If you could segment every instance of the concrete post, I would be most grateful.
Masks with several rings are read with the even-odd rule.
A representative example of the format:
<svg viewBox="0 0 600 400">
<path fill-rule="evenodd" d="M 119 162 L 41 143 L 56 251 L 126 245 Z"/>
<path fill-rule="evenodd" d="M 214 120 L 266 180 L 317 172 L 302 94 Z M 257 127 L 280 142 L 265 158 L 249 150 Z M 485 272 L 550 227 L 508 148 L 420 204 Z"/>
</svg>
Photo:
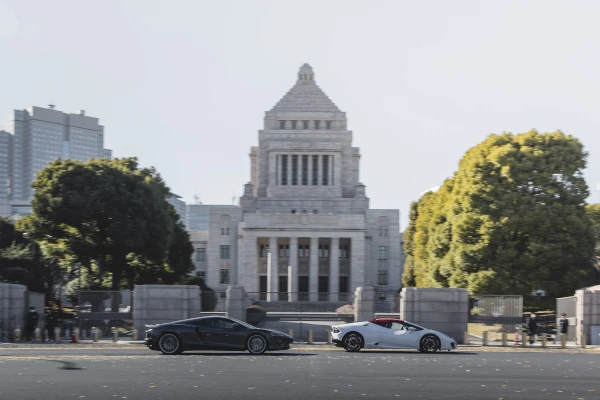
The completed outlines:
<svg viewBox="0 0 600 400">
<path fill-rule="evenodd" d="M 308 344 L 313 344 L 313 331 L 314 330 L 310 329 L 308 331 Z"/>
<path fill-rule="evenodd" d="M 504 330 L 502 333 L 502 346 L 505 347 L 507 346 L 507 332 Z"/>
<path fill-rule="evenodd" d="M 93 342 L 98 342 L 98 331 L 99 331 L 96 327 L 92 327 L 91 334 L 92 334 L 92 338 Z"/>
<path fill-rule="evenodd" d="M 483 334 L 483 346 L 487 346 L 488 344 L 488 331 L 484 331 Z"/>
<path fill-rule="evenodd" d="M 294 331 L 293 329 L 289 329 L 288 333 L 290 337 L 291 336 L 293 339 L 294 335 Z"/>
<path fill-rule="evenodd" d="M 527 347 L 528 335 L 529 334 L 525 331 L 524 330 L 522 337 L 522 347 Z"/>
<path fill-rule="evenodd" d="M 118 342 L 119 333 L 117 328 L 116 327 L 112 327 L 111 330 L 113 338 L 113 342 Z"/>
<path fill-rule="evenodd" d="M 464 344 L 468 345 L 470 342 L 469 337 L 469 333 L 470 332 L 466 331 L 464 333 Z"/>
<path fill-rule="evenodd" d="M 586 334 L 581 334 L 581 348 L 585 349 L 586 347 L 587 339 Z"/>
<path fill-rule="evenodd" d="M 138 339 L 138 330 L 134 328 L 132 334 L 132 341 L 137 341 Z"/>
<path fill-rule="evenodd" d="M 247 320 L 246 319 L 245 300 L 245 291 L 243 286 L 239 285 L 229 285 L 226 291 L 226 298 L 225 311 L 227 312 L 227 316 L 243 321 Z"/>
<path fill-rule="evenodd" d="M 38 327 L 36 327 L 34 331 L 34 337 L 36 341 L 41 341 L 41 329 Z"/>
<path fill-rule="evenodd" d="M 54 339 L 57 343 L 58 342 L 60 341 L 60 337 L 61 329 L 59 327 L 55 327 L 54 330 Z"/>
<path fill-rule="evenodd" d="M 547 337 L 546 333 L 542 333 L 542 348 L 546 348 L 547 346 Z"/>
<path fill-rule="evenodd" d="M 562 334 L 561 337 L 561 348 L 566 349 L 567 337 L 567 335 L 566 334 Z"/>
<path fill-rule="evenodd" d="M 73 341 L 76 343 L 80 342 L 79 341 L 80 329 L 78 327 L 74 327 L 76 328 L 73 328 Z"/>
<path fill-rule="evenodd" d="M 375 312 L 375 297 L 376 295 L 374 287 L 365 286 L 356 288 L 355 295 L 354 309 L 355 317 L 355 322 L 366 321 L 373 319 Z"/>
<path fill-rule="evenodd" d="M 327 338 L 327 342 L 328 344 L 332 344 L 333 343 L 332 340 L 331 332 L 333 332 L 329 329 L 327 329 L 326 332 Z"/>
<path fill-rule="evenodd" d="M 15 342 L 19 342 L 21 338 L 21 329 L 17 327 L 17 328 L 14 329 L 14 338 Z"/>
</svg>

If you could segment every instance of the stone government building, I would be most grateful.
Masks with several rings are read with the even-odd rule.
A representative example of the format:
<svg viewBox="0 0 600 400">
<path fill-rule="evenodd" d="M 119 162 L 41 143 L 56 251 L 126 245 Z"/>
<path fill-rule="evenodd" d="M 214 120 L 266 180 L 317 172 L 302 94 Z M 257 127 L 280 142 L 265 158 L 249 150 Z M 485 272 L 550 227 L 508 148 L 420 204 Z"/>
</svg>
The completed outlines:
<svg viewBox="0 0 600 400">
<path fill-rule="evenodd" d="M 205 277 L 207 284 L 224 295 L 227 285 L 242 285 L 250 298 L 271 301 L 296 301 L 300 299 L 311 301 L 350 302 L 356 286 L 376 286 L 379 300 L 392 301 L 401 286 L 402 262 L 398 209 L 370 209 L 364 186 L 359 180 L 360 149 L 352 146 L 352 131 L 347 130 L 347 117 L 316 84 L 314 72 L 307 63 L 299 69 L 296 84 L 265 116 L 263 129 L 259 131 L 259 143 L 250 150 L 251 177 L 237 206 L 207 206 L 208 230 L 190 232 L 196 250 L 195 259 L 197 274 Z"/>
</svg>

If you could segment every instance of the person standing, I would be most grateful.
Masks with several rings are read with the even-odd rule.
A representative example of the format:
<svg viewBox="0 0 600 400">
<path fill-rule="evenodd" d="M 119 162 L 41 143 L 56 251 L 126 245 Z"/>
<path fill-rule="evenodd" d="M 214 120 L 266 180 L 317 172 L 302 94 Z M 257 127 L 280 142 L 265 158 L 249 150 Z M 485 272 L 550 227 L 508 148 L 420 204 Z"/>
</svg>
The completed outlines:
<svg viewBox="0 0 600 400">
<path fill-rule="evenodd" d="M 46 341 L 51 341 L 54 336 L 55 321 L 55 317 L 53 311 L 54 310 L 48 309 L 45 314 L 45 325 L 46 337 Z"/>
<path fill-rule="evenodd" d="M 34 333 L 35 329 L 37 326 L 39 318 L 39 315 L 36 310 L 34 306 L 31 306 L 29 311 L 26 313 L 25 320 L 26 324 L 25 325 L 25 336 L 28 340 L 32 340 Z"/>
<path fill-rule="evenodd" d="M 559 322 L 559 329 L 561 336 L 561 341 L 564 334 L 565 338 L 566 337 L 568 333 L 568 329 L 569 323 L 566 313 L 561 313 L 561 318 Z"/>
<path fill-rule="evenodd" d="M 529 340 L 530 344 L 531 344 L 535 343 L 538 329 L 537 318 L 536 320 L 536 315 L 535 313 L 531 313 L 531 314 L 527 321 L 527 327 L 529 335 Z"/>
</svg>

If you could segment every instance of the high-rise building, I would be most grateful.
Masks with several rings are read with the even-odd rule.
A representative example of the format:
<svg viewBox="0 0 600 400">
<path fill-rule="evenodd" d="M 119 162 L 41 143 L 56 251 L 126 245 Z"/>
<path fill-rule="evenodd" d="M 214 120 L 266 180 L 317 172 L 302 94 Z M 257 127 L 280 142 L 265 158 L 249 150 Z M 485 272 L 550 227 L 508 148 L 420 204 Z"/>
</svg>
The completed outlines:
<svg viewBox="0 0 600 400">
<path fill-rule="evenodd" d="M 243 285 L 250 298 L 271 301 L 296 301 L 300 298 L 313 301 L 348 302 L 357 286 L 376 286 L 379 300 L 392 300 L 401 285 L 402 264 L 398 209 L 371 209 L 364 185 L 359 181 L 360 149 L 352 146 L 352 132 L 348 130 L 346 114 L 339 109 L 316 84 L 313 69 L 307 63 L 300 68 L 295 86 L 265 115 L 264 128 L 258 132 L 258 145 L 250 150 L 251 172 L 239 206 L 216 207 L 188 206 L 188 225 L 196 250 L 195 258 L 198 275 L 204 276 L 208 285 L 221 292 L 229 285 Z M 191 213 L 190 207 L 198 208 Z"/>
<path fill-rule="evenodd" d="M 4 132 L 0 136 L 0 160 L 9 159 L 8 167 L 4 166 L 3 161 L 0 162 L 0 194 L 5 200 L 30 201 L 33 195 L 32 183 L 35 179 L 36 174 L 51 162 L 59 158 L 86 161 L 93 158 L 105 158 L 111 156 L 110 150 L 104 149 L 104 127 L 99 124 L 98 118 L 86 116 L 85 111 L 81 110 L 76 113 L 65 113 L 55 109 L 53 104 L 47 108 L 33 107 L 23 110 L 13 110 L 4 121 L 1 128 Z"/>
<path fill-rule="evenodd" d="M 167 198 L 167 202 L 172 205 L 179 216 L 181 222 L 185 225 L 186 221 L 186 204 L 185 202 L 181 200 L 181 196 L 171 193 L 169 197 Z"/>
</svg>

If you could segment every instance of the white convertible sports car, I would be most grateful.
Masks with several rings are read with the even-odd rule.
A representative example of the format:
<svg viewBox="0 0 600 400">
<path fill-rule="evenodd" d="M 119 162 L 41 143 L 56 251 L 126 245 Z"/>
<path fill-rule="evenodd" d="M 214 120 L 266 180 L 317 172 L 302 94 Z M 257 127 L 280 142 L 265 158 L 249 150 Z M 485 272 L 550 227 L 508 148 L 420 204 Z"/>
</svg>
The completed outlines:
<svg viewBox="0 0 600 400">
<path fill-rule="evenodd" d="M 375 320 L 332 326 L 332 340 L 337 346 L 342 347 L 351 352 L 358 352 L 361 348 L 372 349 L 397 349 L 408 348 L 416 349 L 422 352 L 435 352 L 439 350 L 457 350 L 457 344 L 455 340 L 440 332 L 432 330 L 395 318 L 377 318 Z"/>
</svg>

